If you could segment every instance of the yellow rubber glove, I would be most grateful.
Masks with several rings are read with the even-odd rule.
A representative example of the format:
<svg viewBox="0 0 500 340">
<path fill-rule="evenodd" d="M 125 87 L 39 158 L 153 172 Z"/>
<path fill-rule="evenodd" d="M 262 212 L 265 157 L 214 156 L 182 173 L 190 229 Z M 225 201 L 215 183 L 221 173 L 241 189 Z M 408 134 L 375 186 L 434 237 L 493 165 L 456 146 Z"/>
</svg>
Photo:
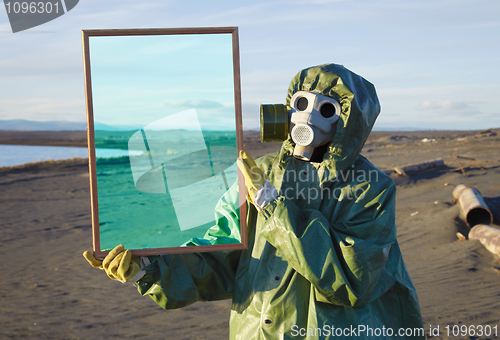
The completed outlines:
<svg viewBox="0 0 500 340">
<path fill-rule="evenodd" d="M 274 186 L 270 184 L 268 179 L 264 172 L 258 167 L 252 157 L 242 150 L 241 149 L 237 162 L 238 167 L 244 176 L 247 189 L 247 198 L 250 203 L 253 203 L 258 210 L 262 210 L 268 203 L 277 197 L 277 192 Z"/>
<path fill-rule="evenodd" d="M 258 167 L 252 157 L 243 150 L 241 150 L 239 156 L 237 160 L 237 164 L 245 179 L 245 183 L 247 188 L 247 198 L 250 203 L 254 203 L 255 194 L 261 186 L 265 184 L 267 178 L 263 171 Z"/>
<path fill-rule="evenodd" d="M 88 262 L 95 268 L 103 269 L 110 278 L 122 282 L 126 282 L 132 279 L 135 281 L 141 277 L 144 273 L 141 269 L 140 263 L 142 259 L 138 256 L 133 256 L 130 250 L 125 250 L 123 245 L 119 245 L 111 251 L 108 254 L 102 261 L 95 258 L 91 252 L 86 251 L 82 254 Z"/>
</svg>

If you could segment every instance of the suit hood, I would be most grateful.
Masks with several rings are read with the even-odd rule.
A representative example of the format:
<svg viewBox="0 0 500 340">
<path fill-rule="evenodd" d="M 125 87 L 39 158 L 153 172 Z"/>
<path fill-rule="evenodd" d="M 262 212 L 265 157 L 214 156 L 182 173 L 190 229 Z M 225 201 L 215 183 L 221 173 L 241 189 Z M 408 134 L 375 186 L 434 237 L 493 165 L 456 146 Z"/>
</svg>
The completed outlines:
<svg viewBox="0 0 500 340">
<path fill-rule="evenodd" d="M 354 161 L 359 154 L 371 131 L 380 110 L 380 106 L 374 86 L 362 77 L 352 72 L 341 65 L 331 64 L 325 64 L 308 68 L 301 71 L 293 78 L 288 89 L 286 104 L 290 111 L 290 100 L 297 91 L 309 91 L 331 97 L 340 103 L 341 111 L 336 130 L 336 134 L 323 158 L 322 164 L 329 173 L 327 177 L 331 180 L 336 176 L 336 172 L 344 170 Z M 284 143 L 281 155 L 288 154 L 287 150 L 296 146 L 290 137 Z"/>
</svg>

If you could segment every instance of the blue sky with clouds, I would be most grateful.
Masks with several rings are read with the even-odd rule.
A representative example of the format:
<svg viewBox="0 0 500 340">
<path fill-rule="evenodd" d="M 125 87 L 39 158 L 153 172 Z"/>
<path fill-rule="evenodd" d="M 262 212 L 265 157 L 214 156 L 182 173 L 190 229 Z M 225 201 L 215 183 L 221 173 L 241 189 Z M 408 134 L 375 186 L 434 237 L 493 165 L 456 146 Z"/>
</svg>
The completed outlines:
<svg viewBox="0 0 500 340">
<path fill-rule="evenodd" d="M 199 122 L 193 122 L 193 128 L 199 128 L 215 130 L 234 130 L 235 123 L 232 33 L 222 34 L 127 36 L 89 37 L 92 80 L 93 112 L 95 122 L 104 124 L 138 128 L 172 114 L 195 108 Z M 186 128 L 186 121 L 179 121 L 177 125 L 169 119 L 170 127 L 174 129 Z"/>
<path fill-rule="evenodd" d="M 81 36 L 81 29 L 168 27 L 239 26 L 241 76 L 244 128 L 258 128 L 259 104 L 264 103 L 283 103 L 290 79 L 302 68 L 331 62 L 343 65 L 374 83 L 383 109 L 377 123 L 377 128 L 410 127 L 428 129 L 483 129 L 500 126 L 500 20 L 500 2 L 493 0 L 425 0 L 401 1 L 393 0 L 357 1 L 299 0 L 277 1 L 177 1 L 81 0 L 77 6 L 65 15 L 43 25 L 18 33 L 12 34 L 5 9 L 0 8 L 0 119 L 61 120 L 82 122 L 86 121 Z"/>
</svg>

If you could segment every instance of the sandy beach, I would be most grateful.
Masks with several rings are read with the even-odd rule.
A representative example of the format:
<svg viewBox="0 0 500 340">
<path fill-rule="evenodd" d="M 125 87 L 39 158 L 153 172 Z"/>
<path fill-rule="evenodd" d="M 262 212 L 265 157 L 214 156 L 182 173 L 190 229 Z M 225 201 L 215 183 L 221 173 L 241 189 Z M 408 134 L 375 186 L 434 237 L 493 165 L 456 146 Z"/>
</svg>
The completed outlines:
<svg viewBox="0 0 500 340">
<path fill-rule="evenodd" d="M 200 302 L 179 310 L 163 310 L 149 298 L 141 296 L 132 284 L 123 284 L 109 280 L 104 273 L 89 266 L 82 256 L 83 251 L 92 249 L 88 166 L 85 158 L 66 161 L 35 163 L 18 167 L 0 168 L 0 241 L 1 245 L 0 286 L 0 338 L 67 339 L 227 339 L 231 301 Z M 476 240 L 457 241 L 457 231 L 467 237 L 469 229 L 458 217 L 459 209 L 451 193 L 457 184 L 464 184 L 478 188 L 493 214 L 495 226 L 500 227 L 500 128 L 484 131 L 449 131 L 373 132 L 361 153 L 378 167 L 388 172 L 397 185 L 397 210 L 398 238 L 405 262 L 418 293 L 426 332 L 439 326 L 440 333 L 427 334 L 429 339 L 493 339 L 498 337 L 476 337 L 447 335 L 447 327 L 489 325 L 500 334 L 500 265 L 498 257 L 490 253 Z M 17 144 L 82 146 L 86 134 L 61 131 L 58 135 L 0 132 L 0 144 Z M 278 150 L 280 143 L 260 144 L 259 132 L 246 132 L 244 146 L 254 158 Z M 394 167 L 431 160 L 442 158 L 446 166 L 403 176 L 391 172 Z M 473 158 L 477 161 L 467 171 L 468 178 L 459 171 L 451 171 L 459 165 L 454 161 L 457 156 Z M 467 166 L 471 161 L 461 159 Z"/>
</svg>

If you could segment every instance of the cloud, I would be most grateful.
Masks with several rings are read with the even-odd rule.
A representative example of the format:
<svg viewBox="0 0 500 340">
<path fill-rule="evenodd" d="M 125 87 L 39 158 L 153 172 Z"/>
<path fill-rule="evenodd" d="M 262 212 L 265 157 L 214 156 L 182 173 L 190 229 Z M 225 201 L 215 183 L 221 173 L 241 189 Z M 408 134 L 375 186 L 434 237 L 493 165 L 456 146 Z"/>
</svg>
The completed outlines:
<svg viewBox="0 0 500 340">
<path fill-rule="evenodd" d="M 478 103 L 474 103 L 462 101 L 454 101 L 448 100 L 446 101 L 427 101 L 421 102 L 418 108 L 420 110 L 432 112 L 438 112 L 449 116 L 462 117 L 473 116 L 478 117 L 478 115 L 482 115 L 484 113 L 479 108 Z"/>
<path fill-rule="evenodd" d="M 30 93 L 25 96 L 21 96 L 13 93 L 9 96 L 3 96 L 0 100 L 0 119 L 22 119 L 38 121 L 62 120 L 69 121 L 85 122 L 86 118 L 84 98 L 73 95 L 72 91 L 59 90 L 51 96 L 48 92 L 37 93 Z"/>
<path fill-rule="evenodd" d="M 458 111 L 464 111 L 469 110 L 472 108 L 471 107 L 468 103 L 464 102 L 445 101 L 437 102 L 433 102 L 425 101 L 420 104 L 420 109 L 425 110 L 435 110 Z"/>
<path fill-rule="evenodd" d="M 313 4 L 318 5 L 323 5 L 333 3 L 337 3 L 346 1 L 350 1 L 348 0 L 304 0 L 299 0 L 295 1 L 287 2 L 290 4 L 294 4 L 292 5 L 299 4 L 309 5 Z"/>
<path fill-rule="evenodd" d="M 218 102 L 201 99 L 192 99 L 188 100 L 170 101 L 169 101 L 165 103 L 165 106 L 174 107 L 182 107 L 200 109 L 211 109 L 224 107 L 225 105 Z"/>
</svg>

